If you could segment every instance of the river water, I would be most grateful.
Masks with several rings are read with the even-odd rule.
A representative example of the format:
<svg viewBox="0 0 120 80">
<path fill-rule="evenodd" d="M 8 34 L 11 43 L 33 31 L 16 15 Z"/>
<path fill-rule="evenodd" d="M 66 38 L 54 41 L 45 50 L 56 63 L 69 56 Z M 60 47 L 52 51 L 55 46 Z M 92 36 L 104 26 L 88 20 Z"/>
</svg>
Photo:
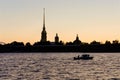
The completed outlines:
<svg viewBox="0 0 120 80">
<path fill-rule="evenodd" d="M 93 60 L 73 60 L 73 57 L 77 56 L 78 54 L 81 55 L 84 53 L 1 53 L 0 56 L 0 80 L 120 80 L 120 53 L 87 53 L 90 54 L 92 56 L 94 56 Z M 117 79 L 114 79 L 115 78 Z"/>
</svg>

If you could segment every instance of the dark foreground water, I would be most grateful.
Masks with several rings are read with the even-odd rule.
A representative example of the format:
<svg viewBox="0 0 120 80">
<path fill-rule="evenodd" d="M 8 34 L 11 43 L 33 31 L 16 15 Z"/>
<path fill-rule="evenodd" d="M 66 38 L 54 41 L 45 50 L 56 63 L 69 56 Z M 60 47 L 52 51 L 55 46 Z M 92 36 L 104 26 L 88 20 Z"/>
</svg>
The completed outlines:
<svg viewBox="0 0 120 80">
<path fill-rule="evenodd" d="M 73 57 L 78 55 L 78 53 L 3 53 L 1 54 L 0 55 L 0 80 L 120 80 L 120 53 L 92 53 L 94 54 L 88 53 L 93 56 L 94 56 L 94 59 L 92 60 L 86 60 L 88 61 L 81 60 L 75 61 L 77 60 L 73 60 Z M 82 54 L 81 52 L 80 56 Z M 116 78 L 118 79 L 113 79 Z"/>
</svg>

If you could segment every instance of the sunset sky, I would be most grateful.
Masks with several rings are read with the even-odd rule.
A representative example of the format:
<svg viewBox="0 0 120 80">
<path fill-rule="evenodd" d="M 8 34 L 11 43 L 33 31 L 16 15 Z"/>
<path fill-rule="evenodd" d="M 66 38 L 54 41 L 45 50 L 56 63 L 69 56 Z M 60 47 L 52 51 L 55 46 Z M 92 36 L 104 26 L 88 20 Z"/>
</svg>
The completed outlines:
<svg viewBox="0 0 120 80">
<path fill-rule="evenodd" d="M 78 34 L 81 41 L 84 42 L 88 42 L 88 43 L 94 40 L 102 42 L 104 42 L 107 40 L 111 41 L 116 39 L 120 41 L 120 0 L 0 0 L 0 42 L 2 42 L 9 43 L 13 41 L 24 42 L 24 43 L 29 42 L 33 43 L 37 41 L 40 41 L 41 37 L 41 33 L 43 25 L 43 8 L 45 8 L 46 16 L 46 23 L 47 39 L 51 41 L 54 41 L 55 34 L 58 33 L 60 40 L 65 41 L 63 42 L 69 41 L 67 42 L 75 40 L 77 34 Z"/>
</svg>

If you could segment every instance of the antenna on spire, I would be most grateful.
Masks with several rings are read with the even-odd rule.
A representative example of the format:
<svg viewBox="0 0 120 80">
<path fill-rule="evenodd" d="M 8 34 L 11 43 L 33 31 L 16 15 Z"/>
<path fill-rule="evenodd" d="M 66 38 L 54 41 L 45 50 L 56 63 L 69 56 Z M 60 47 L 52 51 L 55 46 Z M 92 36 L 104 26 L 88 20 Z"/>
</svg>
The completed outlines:
<svg viewBox="0 0 120 80">
<path fill-rule="evenodd" d="M 43 8 L 43 27 L 45 27 L 45 8 Z"/>
<path fill-rule="evenodd" d="M 45 29 L 45 8 L 43 8 L 43 29 L 41 33 L 41 42 L 46 42 L 47 40 L 47 33 Z"/>
</svg>

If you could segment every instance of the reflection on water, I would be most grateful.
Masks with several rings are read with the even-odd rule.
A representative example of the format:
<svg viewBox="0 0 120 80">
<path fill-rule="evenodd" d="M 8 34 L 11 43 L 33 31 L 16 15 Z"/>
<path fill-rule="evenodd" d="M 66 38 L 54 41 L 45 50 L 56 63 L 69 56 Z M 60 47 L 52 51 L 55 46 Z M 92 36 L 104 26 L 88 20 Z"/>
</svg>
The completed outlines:
<svg viewBox="0 0 120 80">
<path fill-rule="evenodd" d="M 0 54 L 0 80 L 120 80 L 120 54 L 118 53 L 97 53 L 91 54 L 90 52 L 90 55 L 94 56 L 94 59 L 92 60 L 73 60 L 73 57 L 78 55 L 78 53 L 15 53 L 4 53 Z"/>
</svg>

